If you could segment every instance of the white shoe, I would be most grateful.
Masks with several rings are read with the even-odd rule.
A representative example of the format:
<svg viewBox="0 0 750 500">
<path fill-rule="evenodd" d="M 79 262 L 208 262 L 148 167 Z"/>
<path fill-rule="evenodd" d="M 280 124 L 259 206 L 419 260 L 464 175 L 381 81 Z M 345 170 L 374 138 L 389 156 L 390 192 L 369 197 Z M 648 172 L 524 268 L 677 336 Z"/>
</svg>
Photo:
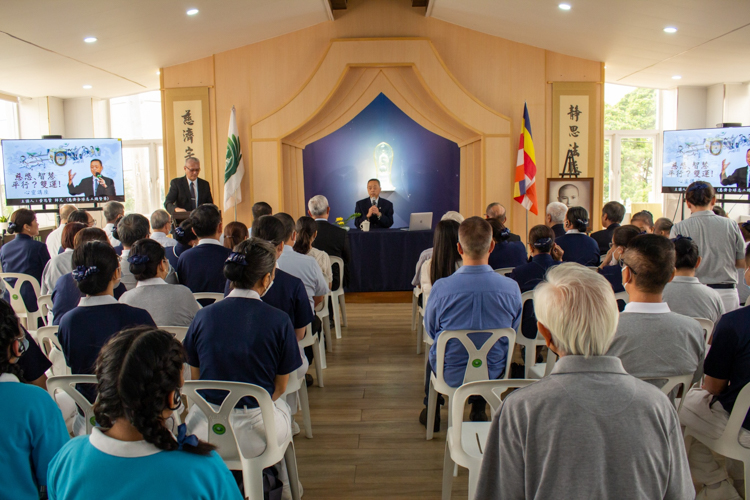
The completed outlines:
<svg viewBox="0 0 750 500">
<path fill-rule="evenodd" d="M 742 500 L 735 488 L 727 480 L 723 480 L 717 488 L 710 488 L 706 485 L 697 495 L 695 500 Z"/>
<path fill-rule="evenodd" d="M 291 427 L 293 436 L 300 434 L 301 430 L 297 422 L 293 420 L 292 423 Z"/>
</svg>

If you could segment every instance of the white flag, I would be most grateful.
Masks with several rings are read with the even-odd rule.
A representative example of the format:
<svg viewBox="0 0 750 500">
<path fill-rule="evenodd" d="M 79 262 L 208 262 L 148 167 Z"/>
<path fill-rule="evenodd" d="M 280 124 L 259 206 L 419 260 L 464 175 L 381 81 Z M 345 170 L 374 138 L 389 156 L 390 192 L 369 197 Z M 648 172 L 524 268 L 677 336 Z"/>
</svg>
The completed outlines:
<svg viewBox="0 0 750 500">
<path fill-rule="evenodd" d="M 223 207 L 225 211 L 241 203 L 242 199 L 240 186 L 244 173 L 244 165 L 242 157 L 240 142 L 236 123 L 235 108 L 233 107 L 231 112 L 228 135 L 228 139 L 224 180 L 224 205 Z"/>
</svg>

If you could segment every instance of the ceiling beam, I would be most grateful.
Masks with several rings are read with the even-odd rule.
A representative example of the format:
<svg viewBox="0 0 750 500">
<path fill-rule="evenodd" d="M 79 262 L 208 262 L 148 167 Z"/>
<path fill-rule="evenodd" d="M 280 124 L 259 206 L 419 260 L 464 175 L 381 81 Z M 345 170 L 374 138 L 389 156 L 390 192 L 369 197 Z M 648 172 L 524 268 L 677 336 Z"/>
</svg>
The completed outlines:
<svg viewBox="0 0 750 500">
<path fill-rule="evenodd" d="M 330 0 L 331 9 L 334 10 L 346 10 L 347 8 L 347 0 Z"/>
</svg>

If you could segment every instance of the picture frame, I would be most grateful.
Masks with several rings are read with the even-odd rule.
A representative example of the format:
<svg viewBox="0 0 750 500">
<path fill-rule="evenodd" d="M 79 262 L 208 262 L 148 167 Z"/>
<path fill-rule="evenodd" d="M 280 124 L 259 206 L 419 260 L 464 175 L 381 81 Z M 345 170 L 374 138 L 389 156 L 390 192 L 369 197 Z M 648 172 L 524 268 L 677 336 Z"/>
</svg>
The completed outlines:
<svg viewBox="0 0 750 500">
<path fill-rule="evenodd" d="M 547 202 L 559 201 L 565 204 L 569 207 L 576 206 L 580 206 L 586 209 L 589 215 L 589 219 L 588 232 L 592 231 L 595 214 L 593 214 L 594 196 L 594 179 L 589 177 L 586 178 L 581 177 L 577 178 L 547 178 Z M 564 190 L 562 194 L 559 191 Z"/>
</svg>

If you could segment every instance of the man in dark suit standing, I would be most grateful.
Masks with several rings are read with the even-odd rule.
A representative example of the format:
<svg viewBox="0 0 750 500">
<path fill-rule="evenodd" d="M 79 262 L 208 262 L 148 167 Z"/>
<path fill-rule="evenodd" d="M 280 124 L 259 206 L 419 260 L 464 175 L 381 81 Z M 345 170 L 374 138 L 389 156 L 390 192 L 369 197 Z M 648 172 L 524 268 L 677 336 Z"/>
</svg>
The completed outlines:
<svg viewBox="0 0 750 500">
<path fill-rule="evenodd" d="M 206 204 L 213 204 L 213 200 L 208 182 L 198 177 L 201 169 L 199 160 L 196 158 L 188 158 L 184 166 L 185 176 L 177 178 L 171 180 L 169 191 L 165 198 L 164 206 L 168 212 L 174 216 L 175 212 L 189 212 L 201 205 Z"/>
<path fill-rule="evenodd" d="M 493 202 L 487 206 L 485 214 L 485 220 L 494 219 L 498 219 L 504 225 L 506 225 L 507 218 L 506 215 L 506 208 L 501 204 L 497 202 Z M 505 241 L 513 242 L 517 241 L 521 241 L 520 236 L 511 232 L 507 240 Z"/>
<path fill-rule="evenodd" d="M 112 197 L 116 197 L 115 190 L 114 181 L 110 178 L 102 176 L 103 165 L 100 159 L 92 159 L 90 163 L 90 170 L 92 175 L 81 180 L 81 182 L 76 186 L 73 185 L 73 180 L 77 174 L 72 173 L 72 170 L 69 170 L 69 175 L 68 190 L 70 195 L 75 195 L 82 194 L 86 197 L 103 196 Z"/>
<path fill-rule="evenodd" d="M 316 195 L 309 200 L 308 205 L 308 214 L 315 219 L 317 226 L 317 236 L 313 242 L 313 247 L 317 249 L 325 252 L 330 256 L 334 256 L 339 257 L 343 260 L 345 269 L 343 286 L 346 286 L 349 281 L 349 274 L 347 268 L 349 262 L 350 256 L 348 235 L 346 230 L 328 222 L 330 213 L 330 209 L 327 198 L 322 195 Z M 335 264 L 332 268 L 333 279 L 332 290 L 337 290 L 340 285 L 340 271 Z"/>
<path fill-rule="evenodd" d="M 394 212 L 392 202 L 380 197 L 381 188 L 379 179 L 370 179 L 367 184 L 367 188 L 369 197 L 357 202 L 355 208 L 355 213 L 362 214 L 355 219 L 355 225 L 358 229 L 363 221 L 369 220 L 371 229 L 376 228 L 390 228 L 393 224 L 393 216 Z"/>
<path fill-rule="evenodd" d="M 746 161 L 747 165 L 737 168 L 732 175 L 728 176 L 727 177 L 726 170 L 730 163 L 725 160 L 722 160 L 721 181 L 722 186 L 730 186 L 734 184 L 739 188 L 744 189 L 748 188 L 748 167 L 750 167 L 750 149 L 748 149 L 746 153 Z"/>
<path fill-rule="evenodd" d="M 614 230 L 619 227 L 624 217 L 626 208 L 621 203 L 614 201 L 610 201 L 603 206 L 602 211 L 602 224 L 605 229 L 592 233 L 591 237 L 595 239 L 599 246 L 601 255 L 606 255 L 609 251 Z"/>
</svg>

